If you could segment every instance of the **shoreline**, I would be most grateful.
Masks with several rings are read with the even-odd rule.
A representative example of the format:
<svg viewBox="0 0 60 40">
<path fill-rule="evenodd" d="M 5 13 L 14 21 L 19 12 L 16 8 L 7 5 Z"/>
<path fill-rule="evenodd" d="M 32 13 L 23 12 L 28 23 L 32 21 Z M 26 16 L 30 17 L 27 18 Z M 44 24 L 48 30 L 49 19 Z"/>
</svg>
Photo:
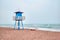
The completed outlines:
<svg viewBox="0 0 60 40">
<path fill-rule="evenodd" d="M 31 29 L 36 30 L 47 31 L 56 32 L 60 32 L 60 29 L 56 29 L 48 28 L 41 28 L 29 27 L 24 27 L 24 29 Z M 1 26 L 0 28 L 7 28 L 14 29 L 14 27 L 12 26 Z M 22 28 L 23 27 L 19 28 L 22 29 Z"/>
</svg>

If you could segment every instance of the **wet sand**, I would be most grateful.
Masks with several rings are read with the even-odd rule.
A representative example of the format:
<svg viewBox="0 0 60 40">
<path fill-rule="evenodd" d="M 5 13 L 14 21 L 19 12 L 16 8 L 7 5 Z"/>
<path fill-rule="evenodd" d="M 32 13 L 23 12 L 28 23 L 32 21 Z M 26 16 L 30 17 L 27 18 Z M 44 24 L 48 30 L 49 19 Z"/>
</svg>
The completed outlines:
<svg viewBox="0 0 60 40">
<path fill-rule="evenodd" d="M 30 29 L 32 30 L 28 29 L 30 30 L 27 29 L 21 30 L 16 30 L 8 28 L 0 28 L 0 40 L 60 40 L 60 32 L 51 32 L 47 31 L 35 30 Z"/>
</svg>

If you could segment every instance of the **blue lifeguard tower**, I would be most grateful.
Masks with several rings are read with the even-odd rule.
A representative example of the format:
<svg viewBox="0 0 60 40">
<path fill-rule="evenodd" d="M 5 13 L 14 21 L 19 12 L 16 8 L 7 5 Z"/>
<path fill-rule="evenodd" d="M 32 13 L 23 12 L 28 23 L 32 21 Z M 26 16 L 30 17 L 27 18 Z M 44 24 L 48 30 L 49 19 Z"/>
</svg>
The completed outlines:
<svg viewBox="0 0 60 40">
<path fill-rule="evenodd" d="M 15 22 L 15 24 L 14 28 L 16 28 L 17 26 L 18 30 L 20 30 L 20 26 L 21 24 L 23 29 L 24 29 L 23 25 L 23 21 L 25 18 L 26 17 L 22 16 L 23 12 L 19 11 L 15 12 L 15 14 L 16 14 L 14 18 Z"/>
</svg>

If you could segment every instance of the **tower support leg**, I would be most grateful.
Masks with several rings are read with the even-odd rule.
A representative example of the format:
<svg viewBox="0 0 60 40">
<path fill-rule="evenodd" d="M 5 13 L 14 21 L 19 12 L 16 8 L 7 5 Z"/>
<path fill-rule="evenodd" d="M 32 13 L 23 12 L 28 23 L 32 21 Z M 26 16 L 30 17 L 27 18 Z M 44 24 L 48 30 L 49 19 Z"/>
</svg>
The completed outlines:
<svg viewBox="0 0 60 40">
<path fill-rule="evenodd" d="M 20 30 L 20 21 L 18 21 L 18 30 Z"/>
<path fill-rule="evenodd" d="M 24 30 L 23 21 L 21 21 L 22 26 L 22 30 L 23 28 Z"/>
</svg>

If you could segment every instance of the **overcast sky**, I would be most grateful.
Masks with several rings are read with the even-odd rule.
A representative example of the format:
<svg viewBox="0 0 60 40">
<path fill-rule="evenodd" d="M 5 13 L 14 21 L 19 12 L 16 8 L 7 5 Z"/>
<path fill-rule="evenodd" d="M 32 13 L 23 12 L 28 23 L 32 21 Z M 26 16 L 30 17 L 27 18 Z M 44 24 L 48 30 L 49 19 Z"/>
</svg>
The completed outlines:
<svg viewBox="0 0 60 40">
<path fill-rule="evenodd" d="M 13 13 L 19 10 L 23 11 L 25 13 L 23 14 L 26 18 L 24 22 L 24 24 L 60 24 L 60 0 L 0 0 L 0 24 L 13 24 L 14 23 L 13 18 L 13 17 L 15 14 Z"/>
</svg>

